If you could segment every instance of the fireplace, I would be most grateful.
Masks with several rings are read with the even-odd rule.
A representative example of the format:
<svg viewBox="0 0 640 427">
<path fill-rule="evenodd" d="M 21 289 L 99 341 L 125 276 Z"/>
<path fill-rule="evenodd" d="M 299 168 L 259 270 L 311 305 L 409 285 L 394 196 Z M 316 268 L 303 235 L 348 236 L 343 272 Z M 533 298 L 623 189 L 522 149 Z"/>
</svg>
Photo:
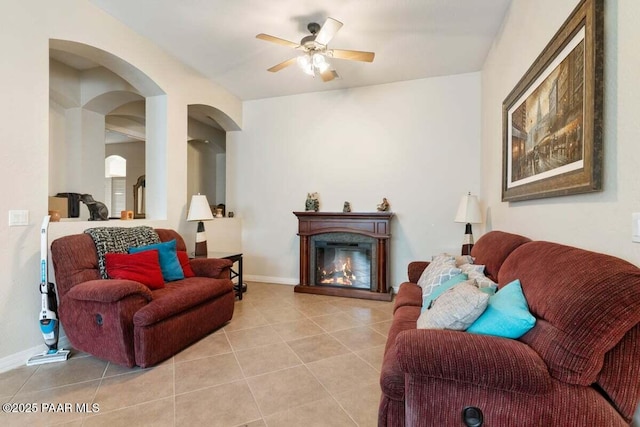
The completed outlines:
<svg viewBox="0 0 640 427">
<path fill-rule="evenodd" d="M 347 286 L 362 289 L 372 290 L 372 286 L 375 282 L 375 263 L 372 269 L 372 260 L 375 256 L 375 239 L 369 237 L 351 233 L 324 233 L 311 237 L 311 271 L 315 272 L 313 284 L 317 286 Z"/>
<path fill-rule="evenodd" d="M 383 300 L 391 300 L 392 296 L 387 287 L 389 273 L 388 269 L 390 229 L 389 224 L 393 214 L 386 212 L 362 213 L 293 212 L 299 219 L 300 253 L 300 283 L 294 290 L 299 292 Z"/>
</svg>

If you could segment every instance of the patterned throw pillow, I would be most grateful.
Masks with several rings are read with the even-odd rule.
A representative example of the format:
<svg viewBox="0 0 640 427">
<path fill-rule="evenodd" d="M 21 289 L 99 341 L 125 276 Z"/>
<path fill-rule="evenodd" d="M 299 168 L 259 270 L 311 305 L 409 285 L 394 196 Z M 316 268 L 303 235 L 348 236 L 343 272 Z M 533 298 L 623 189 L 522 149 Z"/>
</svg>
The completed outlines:
<svg viewBox="0 0 640 427">
<path fill-rule="evenodd" d="M 105 258 L 105 253 L 127 253 L 128 248 L 135 246 L 141 246 L 160 242 L 159 236 L 152 227 L 146 226 L 138 226 L 136 227 L 99 227 L 87 229 L 83 232 L 91 236 L 96 246 L 99 270 L 102 278 L 107 279 L 108 277 L 106 269 Z"/>
<path fill-rule="evenodd" d="M 475 259 L 469 255 L 459 255 L 455 256 L 447 253 L 443 253 L 437 256 L 438 257 L 442 256 L 447 257 L 453 257 L 455 260 L 456 267 L 460 267 L 461 265 L 468 264 L 473 264 L 473 263 Z M 437 257 L 435 256 L 431 258 L 433 260 Z"/>
<path fill-rule="evenodd" d="M 455 259 L 453 256 L 441 255 L 437 255 L 423 272 L 419 279 L 417 284 L 422 288 L 423 297 L 430 295 L 435 288 L 457 275 L 461 273 L 461 270 L 455 266 Z"/>
<path fill-rule="evenodd" d="M 469 255 L 458 255 L 460 256 L 455 256 L 456 264 L 457 268 L 465 264 L 473 264 L 475 259 Z"/>
<path fill-rule="evenodd" d="M 466 263 L 458 266 L 464 273 L 475 272 L 484 273 L 485 267 L 485 265 L 478 265 L 470 263 Z"/>
<path fill-rule="evenodd" d="M 469 271 L 467 273 L 470 279 L 475 279 L 477 283 L 479 288 L 492 288 L 494 291 L 497 290 L 498 285 L 490 279 L 484 275 L 484 273 L 476 271 Z"/>
<path fill-rule="evenodd" d="M 433 301 L 431 308 L 422 313 L 417 320 L 417 329 L 442 329 L 462 331 L 466 329 L 484 312 L 487 307 L 489 299 L 489 295 L 481 291 L 469 280 L 461 283 L 448 290 Z"/>
<path fill-rule="evenodd" d="M 421 312 L 423 312 L 430 308 L 433 301 L 446 291 L 450 289 L 458 284 L 468 280 L 467 274 L 461 273 L 446 281 L 440 285 L 434 287 L 429 295 L 423 296 L 423 300 L 422 305 Z M 475 284 L 475 280 L 473 283 Z"/>
<path fill-rule="evenodd" d="M 438 255 L 432 256 L 431 264 L 447 264 L 454 260 L 455 263 L 455 257 L 452 255 L 445 253 L 443 253 Z"/>
<path fill-rule="evenodd" d="M 479 265 L 468 263 L 460 266 L 461 270 L 468 275 L 470 279 L 472 278 L 476 280 L 479 288 L 490 288 L 493 293 L 497 290 L 497 284 L 487 277 L 486 277 L 484 273 L 485 269 L 485 265 Z"/>
</svg>

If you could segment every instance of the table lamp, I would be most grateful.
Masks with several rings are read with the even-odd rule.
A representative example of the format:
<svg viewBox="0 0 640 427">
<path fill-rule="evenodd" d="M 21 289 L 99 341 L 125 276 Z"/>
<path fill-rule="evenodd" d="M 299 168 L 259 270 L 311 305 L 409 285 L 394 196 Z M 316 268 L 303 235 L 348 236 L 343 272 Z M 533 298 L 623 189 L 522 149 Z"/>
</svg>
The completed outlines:
<svg viewBox="0 0 640 427">
<path fill-rule="evenodd" d="M 202 195 L 198 193 L 197 195 L 193 195 L 190 203 L 187 221 L 198 221 L 195 248 L 195 256 L 207 256 L 207 248 L 206 235 L 203 221 L 211 220 L 214 218 L 209 204 L 206 195 Z"/>
<path fill-rule="evenodd" d="M 465 232 L 461 253 L 463 255 L 469 255 L 474 243 L 472 231 L 472 223 L 481 223 L 481 212 L 477 196 L 473 195 L 469 191 L 468 195 L 462 196 L 454 221 L 461 223 L 466 223 Z"/>
</svg>

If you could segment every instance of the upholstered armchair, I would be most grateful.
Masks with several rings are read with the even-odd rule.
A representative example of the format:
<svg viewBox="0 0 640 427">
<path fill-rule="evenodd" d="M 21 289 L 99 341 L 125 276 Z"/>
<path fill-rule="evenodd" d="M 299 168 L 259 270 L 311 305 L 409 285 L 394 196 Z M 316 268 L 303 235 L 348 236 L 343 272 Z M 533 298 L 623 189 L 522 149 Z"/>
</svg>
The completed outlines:
<svg viewBox="0 0 640 427">
<path fill-rule="evenodd" d="M 152 289 L 137 281 L 124 279 L 102 279 L 96 245 L 89 234 L 84 233 L 57 238 L 51 245 L 51 251 L 59 300 L 59 318 L 67 337 L 74 348 L 120 365 L 148 367 L 165 360 L 189 345 L 219 328 L 231 319 L 234 311 L 235 295 L 230 277 L 231 261 L 216 259 L 194 259 L 186 261 L 195 276 L 168 282 L 158 289 Z M 160 243 L 176 239 L 176 251 L 186 251 L 183 238 L 174 230 L 156 229 Z"/>
</svg>

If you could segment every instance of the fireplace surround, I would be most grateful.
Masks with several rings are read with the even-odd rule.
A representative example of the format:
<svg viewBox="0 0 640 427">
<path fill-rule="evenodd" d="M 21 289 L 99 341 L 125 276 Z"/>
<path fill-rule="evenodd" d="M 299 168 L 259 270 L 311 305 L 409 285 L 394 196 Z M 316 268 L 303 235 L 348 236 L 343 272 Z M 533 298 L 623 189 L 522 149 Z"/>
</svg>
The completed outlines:
<svg viewBox="0 0 640 427">
<path fill-rule="evenodd" d="M 388 212 L 354 213 L 338 213 L 305 211 L 293 213 L 298 219 L 298 235 L 300 239 L 300 283 L 293 289 L 298 292 L 349 297 L 390 301 L 393 297 L 389 287 L 390 223 L 393 213 Z"/>
</svg>

